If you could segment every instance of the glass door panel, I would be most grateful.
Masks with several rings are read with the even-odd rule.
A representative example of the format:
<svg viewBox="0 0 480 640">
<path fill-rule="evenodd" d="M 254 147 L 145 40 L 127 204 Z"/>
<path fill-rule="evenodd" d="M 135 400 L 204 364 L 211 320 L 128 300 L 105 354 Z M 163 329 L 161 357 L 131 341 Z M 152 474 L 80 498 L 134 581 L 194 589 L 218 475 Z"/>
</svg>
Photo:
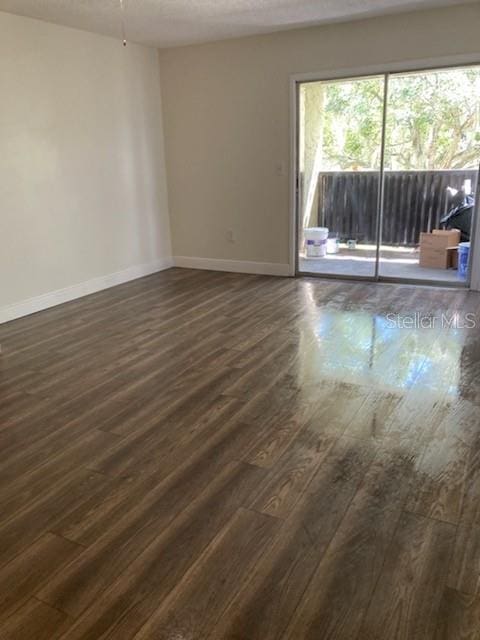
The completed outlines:
<svg viewBox="0 0 480 640">
<path fill-rule="evenodd" d="M 389 75 L 385 139 L 384 192 L 380 246 L 379 277 L 441 282 L 467 283 L 458 269 L 458 243 L 469 241 L 480 154 L 480 67 L 470 67 Z M 462 208 L 445 222 L 449 212 L 457 205 Z"/>
<path fill-rule="evenodd" d="M 298 194 L 298 272 L 303 273 L 374 278 L 376 274 L 377 238 L 385 83 L 385 75 L 344 80 L 301 83 L 299 87 Z"/>
</svg>

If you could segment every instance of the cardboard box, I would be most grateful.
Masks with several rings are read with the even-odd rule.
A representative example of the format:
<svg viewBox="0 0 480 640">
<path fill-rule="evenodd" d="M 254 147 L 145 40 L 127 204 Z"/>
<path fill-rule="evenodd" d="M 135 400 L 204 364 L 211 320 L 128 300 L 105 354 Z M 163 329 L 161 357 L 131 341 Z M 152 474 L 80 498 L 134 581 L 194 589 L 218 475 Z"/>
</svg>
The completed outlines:
<svg viewBox="0 0 480 640">
<path fill-rule="evenodd" d="M 457 252 L 452 250 L 457 248 L 460 241 L 461 234 L 459 230 L 433 230 L 433 233 L 420 233 L 420 258 L 419 263 L 421 267 L 446 269 L 452 267 L 455 261 L 454 255 Z"/>
<path fill-rule="evenodd" d="M 428 248 L 422 247 L 420 251 L 420 256 L 419 263 L 420 267 L 429 268 L 434 268 L 447 269 L 449 265 L 449 256 L 446 250 L 442 249 Z"/>
<path fill-rule="evenodd" d="M 443 230 L 433 229 L 431 235 L 435 236 L 436 239 L 441 237 L 442 238 L 449 238 L 450 242 L 448 246 L 452 247 L 458 245 L 460 241 L 461 237 L 461 231 L 457 229 Z"/>
<path fill-rule="evenodd" d="M 449 247 L 448 246 L 447 251 L 449 258 L 448 264 L 448 268 L 457 269 L 458 269 L 458 247 Z"/>
</svg>

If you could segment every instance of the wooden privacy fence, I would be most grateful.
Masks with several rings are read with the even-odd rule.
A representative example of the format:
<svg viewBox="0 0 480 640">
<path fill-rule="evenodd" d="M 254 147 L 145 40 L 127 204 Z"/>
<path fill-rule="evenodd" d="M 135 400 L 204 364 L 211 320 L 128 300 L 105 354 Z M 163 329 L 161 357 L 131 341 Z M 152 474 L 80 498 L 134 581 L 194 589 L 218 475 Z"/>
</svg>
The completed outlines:
<svg viewBox="0 0 480 640">
<path fill-rule="evenodd" d="M 477 170 L 446 170 L 442 171 L 385 171 L 385 192 L 382 237 L 382 243 L 394 245 L 414 245 L 418 243 L 420 232 L 438 228 L 440 220 L 450 207 L 449 197 L 447 187 L 461 188 L 467 178 L 472 181 L 472 190 L 476 188 Z M 328 227 L 331 232 L 336 232 L 341 239 L 356 239 L 361 242 L 376 243 L 376 221 L 379 180 L 378 172 L 369 171 L 345 172 L 323 172 L 318 175 L 318 225 Z"/>
</svg>

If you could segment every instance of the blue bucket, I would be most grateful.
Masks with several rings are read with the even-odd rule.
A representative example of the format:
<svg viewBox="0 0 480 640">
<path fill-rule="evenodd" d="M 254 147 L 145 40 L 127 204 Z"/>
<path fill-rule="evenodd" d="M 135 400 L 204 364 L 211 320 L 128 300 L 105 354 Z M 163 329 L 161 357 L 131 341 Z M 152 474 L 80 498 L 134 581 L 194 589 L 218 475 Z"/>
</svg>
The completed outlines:
<svg viewBox="0 0 480 640">
<path fill-rule="evenodd" d="M 467 276 L 468 266 L 469 260 L 470 242 L 463 242 L 458 245 L 458 278 L 465 280 Z"/>
</svg>

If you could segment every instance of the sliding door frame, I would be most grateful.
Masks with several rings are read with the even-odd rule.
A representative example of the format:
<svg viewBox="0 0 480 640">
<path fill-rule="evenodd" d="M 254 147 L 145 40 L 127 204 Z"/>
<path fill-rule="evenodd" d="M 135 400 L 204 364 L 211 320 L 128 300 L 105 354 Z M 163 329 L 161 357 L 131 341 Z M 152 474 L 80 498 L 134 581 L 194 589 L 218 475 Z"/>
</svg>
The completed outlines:
<svg viewBox="0 0 480 640">
<path fill-rule="evenodd" d="M 390 76 L 405 73 L 435 71 L 480 65 L 480 54 L 473 54 L 412 61 L 405 63 L 392 63 L 385 65 L 376 65 L 346 69 L 327 70 L 316 73 L 293 74 L 290 78 L 290 144 L 291 148 L 290 171 L 291 180 L 290 185 L 290 250 L 289 263 L 291 276 L 303 276 L 345 280 L 410 284 L 459 288 L 474 288 L 480 291 L 480 255 L 476 261 L 474 247 L 480 247 L 480 225 L 477 220 L 480 209 L 477 197 L 472 233 L 471 256 L 466 282 L 433 281 L 431 280 L 388 277 L 380 275 L 380 253 L 384 203 L 385 147 L 389 80 Z M 361 276 L 338 274 L 323 274 L 299 271 L 298 250 L 299 224 L 300 220 L 299 209 L 300 208 L 298 182 L 300 126 L 299 117 L 299 103 L 300 85 L 307 83 L 361 79 L 374 76 L 384 76 L 384 102 L 383 106 L 380 178 L 376 224 L 377 240 L 375 272 L 374 276 Z M 477 194 L 480 193 L 480 173 L 477 185 Z"/>
<path fill-rule="evenodd" d="M 379 185 L 377 199 L 376 222 L 376 249 L 375 272 L 373 278 L 374 281 L 379 281 L 380 277 L 379 269 L 380 267 L 380 261 L 381 243 L 383 227 L 384 201 L 385 187 L 385 159 L 386 137 L 386 131 L 388 104 L 389 74 L 385 73 L 383 77 L 384 79 L 383 103 L 382 110 L 382 121 L 380 158 Z"/>
</svg>

